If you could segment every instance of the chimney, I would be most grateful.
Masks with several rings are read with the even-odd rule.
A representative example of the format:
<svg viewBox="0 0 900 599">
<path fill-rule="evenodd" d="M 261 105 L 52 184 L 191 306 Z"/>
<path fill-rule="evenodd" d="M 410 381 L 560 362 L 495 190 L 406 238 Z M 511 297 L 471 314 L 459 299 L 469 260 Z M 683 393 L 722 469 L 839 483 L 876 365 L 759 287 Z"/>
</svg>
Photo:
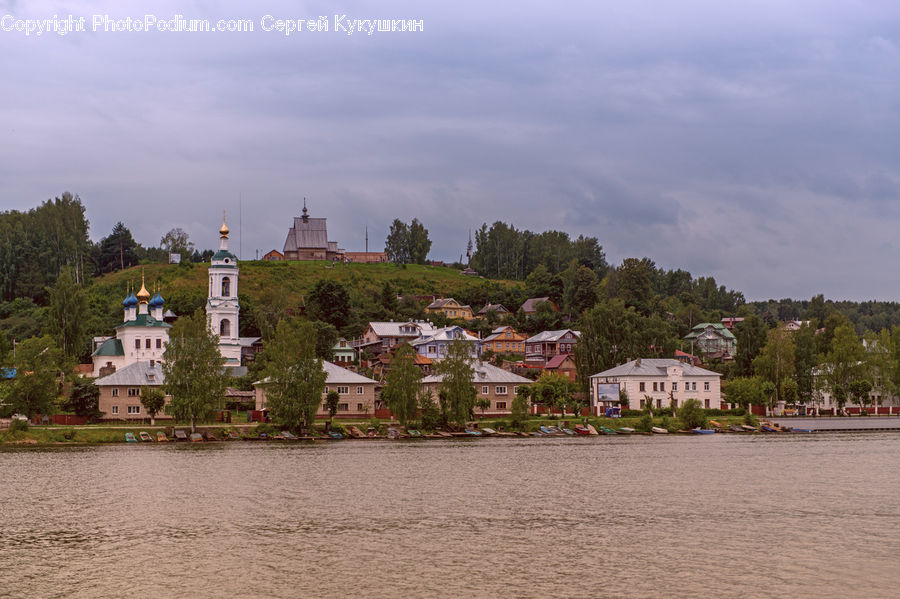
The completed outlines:
<svg viewBox="0 0 900 599">
<path fill-rule="evenodd" d="M 637 367 L 641 366 L 641 358 L 637 358 L 635 361 L 635 367 Z"/>
</svg>

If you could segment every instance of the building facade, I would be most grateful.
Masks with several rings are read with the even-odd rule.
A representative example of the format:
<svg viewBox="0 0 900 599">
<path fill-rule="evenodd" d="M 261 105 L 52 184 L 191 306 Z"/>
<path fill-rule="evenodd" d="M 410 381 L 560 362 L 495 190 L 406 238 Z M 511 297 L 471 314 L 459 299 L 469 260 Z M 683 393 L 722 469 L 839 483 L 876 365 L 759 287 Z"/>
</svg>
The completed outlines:
<svg viewBox="0 0 900 599">
<path fill-rule="evenodd" d="M 100 420 L 143 420 L 151 417 L 144 410 L 140 400 L 141 387 L 161 388 L 165 382 L 165 378 L 159 362 L 155 360 L 150 360 L 132 363 L 107 376 L 97 379 L 94 383 L 99 389 L 98 410 L 103 413 Z M 172 419 L 164 411 L 154 416 L 158 419 Z M 170 402 L 172 396 L 166 396 L 166 405 Z"/>
<path fill-rule="evenodd" d="M 568 329 L 550 331 L 544 331 L 527 339 L 525 343 L 525 360 L 526 364 L 542 366 L 555 356 L 574 353 L 574 349 L 577 344 L 580 332 Z"/>
<path fill-rule="evenodd" d="M 323 361 L 323 367 L 327 376 L 325 386 L 322 392 L 322 400 L 317 409 L 316 417 L 325 418 L 329 415 L 325 399 L 328 392 L 334 390 L 340 395 L 336 417 L 341 418 L 367 418 L 373 416 L 378 397 L 376 389 L 377 381 L 348 370 L 328 361 Z M 267 379 L 253 383 L 255 394 L 255 404 L 256 410 L 264 410 L 268 409 L 266 393 Z"/>
<path fill-rule="evenodd" d="M 450 319 L 454 319 L 473 320 L 473 312 L 470 306 L 461 304 L 453 298 L 441 298 L 434 301 L 426 307 L 426 313 L 433 314 L 441 314 Z"/>
<path fill-rule="evenodd" d="M 482 352 L 482 343 L 478 338 L 459 326 L 455 325 L 438 329 L 431 334 L 409 342 L 419 355 L 426 357 L 432 360 L 440 360 L 448 356 L 450 344 L 457 340 L 461 340 L 469 344 L 470 356 L 474 359 L 478 359 Z"/>
<path fill-rule="evenodd" d="M 493 329 L 492 334 L 484 339 L 482 343 L 484 351 L 489 350 L 497 354 L 512 354 L 525 355 L 525 343 L 527 336 L 517 332 L 512 326 L 502 326 Z"/>
<path fill-rule="evenodd" d="M 208 326 L 211 332 L 219 336 L 219 351 L 226 361 L 225 367 L 239 367 L 241 363 L 241 345 L 239 337 L 239 316 L 240 308 L 238 300 L 238 277 L 239 271 L 237 257 L 228 250 L 228 240 L 229 230 L 224 220 L 220 229 L 220 249 L 212 257 L 209 269 L 209 284 L 206 310 Z"/>
<path fill-rule="evenodd" d="M 486 362 L 473 361 L 472 365 L 473 371 L 472 384 L 476 392 L 476 398 L 480 399 L 487 398 L 490 402 L 490 407 L 484 411 L 484 416 L 497 417 L 508 416 L 511 412 L 512 402 L 519 387 L 525 385 L 531 385 L 534 381 L 502 369 Z M 422 381 L 423 387 L 432 391 L 432 395 L 437 402 L 439 389 L 443 379 L 443 375 L 435 374 L 425 377 Z M 478 415 L 482 414 L 481 409 L 475 409 Z"/>
<path fill-rule="evenodd" d="M 309 217 L 305 199 L 301 217 L 294 217 L 293 225 L 289 230 L 283 248 L 283 255 L 286 260 L 339 260 L 343 258 L 344 251 L 338 247 L 337 242 L 328 240 L 327 225 L 327 218 L 315 218 Z"/>
</svg>

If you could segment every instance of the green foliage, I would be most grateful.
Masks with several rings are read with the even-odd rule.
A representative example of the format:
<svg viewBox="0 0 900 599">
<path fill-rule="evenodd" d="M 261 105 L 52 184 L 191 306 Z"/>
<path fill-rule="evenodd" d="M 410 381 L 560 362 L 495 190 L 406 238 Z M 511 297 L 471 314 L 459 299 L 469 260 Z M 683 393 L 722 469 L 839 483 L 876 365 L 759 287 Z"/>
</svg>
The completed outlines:
<svg viewBox="0 0 900 599">
<path fill-rule="evenodd" d="M 84 328 L 87 323 L 87 298 L 83 288 L 74 281 L 71 268 L 67 267 L 62 270 L 53 287 L 48 288 L 49 304 L 47 314 L 47 328 L 56 339 L 59 346 L 67 358 L 74 361 L 81 357 L 87 357 L 88 346 Z"/>
<path fill-rule="evenodd" d="M 268 379 L 265 389 L 269 409 L 274 420 L 288 427 L 296 429 L 311 429 L 317 409 L 322 400 L 322 394 L 327 376 L 320 359 L 315 354 L 316 343 L 314 326 L 310 323 L 294 319 L 286 319 L 278 323 L 275 335 L 264 350 L 266 366 L 263 372 Z"/>
<path fill-rule="evenodd" d="M 759 354 L 766 342 L 767 329 L 764 322 L 757 315 L 750 315 L 737 325 L 734 332 L 736 340 L 735 369 L 736 376 L 743 377 L 750 377 L 754 375 L 753 362 Z"/>
<path fill-rule="evenodd" d="M 55 403 L 59 389 L 58 380 L 63 357 L 53 338 L 46 336 L 32 338 L 18 344 L 14 363 L 17 370 L 17 375 L 13 384 L 10 399 L 14 411 L 30 417 L 36 414 L 48 415 L 55 412 Z"/>
<path fill-rule="evenodd" d="M 783 401 L 782 388 L 782 382 L 792 376 L 795 370 L 794 361 L 795 348 L 792 333 L 779 326 L 768 331 L 766 344 L 753 362 L 753 368 L 756 375 L 775 385 L 775 394 L 774 401 Z"/>
<path fill-rule="evenodd" d="M 120 221 L 116 223 L 110 235 L 102 239 L 99 245 L 98 264 L 98 271 L 102 273 L 125 269 L 138 264 L 139 260 L 136 252 L 137 246 L 129 229 Z"/>
<path fill-rule="evenodd" d="M 708 421 L 707 416 L 698 399 L 688 399 L 678 408 L 678 417 L 681 421 L 684 427 L 688 429 L 698 428 L 708 428 Z"/>
<path fill-rule="evenodd" d="M 409 345 L 405 343 L 398 347 L 391 362 L 391 367 L 385 379 L 385 384 L 380 397 L 387 405 L 393 415 L 404 425 L 414 418 L 417 405 L 417 395 L 421 386 L 421 371 L 415 364 L 415 350 Z"/>
<path fill-rule="evenodd" d="M 8 429 L 9 433 L 24 432 L 29 431 L 29 422 L 25 420 L 14 419 L 12 420 Z"/>
<path fill-rule="evenodd" d="M 642 412 L 642 414 L 638 423 L 635 428 L 639 431 L 644 432 L 650 432 L 653 425 L 653 419 L 652 414 L 648 411 Z"/>
<path fill-rule="evenodd" d="M 311 319 L 323 321 L 332 325 L 339 330 L 343 329 L 348 323 L 351 311 L 349 292 L 345 286 L 335 281 L 327 279 L 319 279 L 306 298 L 307 313 Z"/>
<path fill-rule="evenodd" d="M 91 419 L 99 418 L 102 414 L 99 410 L 98 406 L 99 400 L 99 388 L 94 383 L 95 379 L 76 377 L 71 381 L 69 394 L 68 398 L 62 406 L 64 410 L 74 413 L 75 415 L 87 417 Z"/>
<path fill-rule="evenodd" d="M 151 417 L 151 425 L 157 414 L 163 411 L 165 404 L 165 394 L 158 387 L 141 386 L 140 402 L 146 413 Z"/>
<path fill-rule="evenodd" d="M 854 402 L 863 407 L 867 406 L 870 402 L 870 398 L 869 394 L 873 387 L 871 382 L 866 379 L 857 379 L 850 382 L 848 389 L 850 396 L 853 398 Z"/>
<path fill-rule="evenodd" d="M 852 326 L 844 323 L 836 328 L 830 345 L 831 349 L 825 357 L 824 366 L 827 381 L 831 388 L 836 400 L 838 387 L 842 390 L 846 401 L 846 394 L 852 381 L 863 377 L 864 371 L 864 349 Z M 844 405 L 839 403 L 840 407 Z"/>
<path fill-rule="evenodd" d="M 420 390 L 417 398 L 421 421 L 421 427 L 426 430 L 436 430 L 441 424 L 441 413 L 436 401 L 430 388 Z"/>
<path fill-rule="evenodd" d="M 335 358 L 333 349 L 339 337 L 339 333 L 335 327 L 329 323 L 321 321 L 313 321 L 313 326 L 315 331 L 316 345 L 316 356 L 327 361 L 331 361 Z"/>
<path fill-rule="evenodd" d="M 392 222 L 385 246 L 385 250 L 388 260 L 397 265 L 402 265 L 411 263 L 418 264 L 424 264 L 427 259 L 427 255 L 431 247 L 431 243 L 427 230 L 415 217 L 408 226 L 397 218 Z"/>
<path fill-rule="evenodd" d="M 331 390 L 326 394 L 326 398 L 325 402 L 330 418 L 333 419 L 337 413 L 339 405 L 340 397 L 339 393 L 335 390 Z"/>
<path fill-rule="evenodd" d="M 762 380 L 758 377 L 739 377 L 723 383 L 722 387 L 722 391 L 727 402 L 733 404 L 738 405 L 745 409 L 752 405 L 763 405 L 766 401 L 766 397 L 763 391 L 762 384 Z"/>
<path fill-rule="evenodd" d="M 476 392 L 473 386 L 473 370 L 470 364 L 470 344 L 460 339 L 456 339 L 449 344 L 447 356 L 437 364 L 436 369 L 439 374 L 443 375 L 439 395 L 441 402 L 442 411 L 450 421 L 462 426 L 472 415 L 476 397 Z"/>
<path fill-rule="evenodd" d="M 513 400 L 511 408 L 511 422 L 513 427 L 519 429 L 525 426 L 530 416 L 530 407 L 529 398 L 531 389 L 529 385 L 520 385 L 517 390 L 515 398 Z"/>
<path fill-rule="evenodd" d="M 169 331 L 169 339 L 163 357 L 162 368 L 165 379 L 165 392 L 173 397 L 166 411 L 180 421 L 190 420 L 192 432 L 196 430 L 196 422 L 208 420 L 213 412 L 222 402 L 227 381 L 222 372 L 225 361 L 219 353 L 218 337 L 208 330 L 205 314 L 199 310 L 191 316 L 181 316 Z"/>
<path fill-rule="evenodd" d="M 482 413 L 483 418 L 486 410 L 490 408 L 491 403 L 490 398 L 480 397 L 475 400 L 475 405 Z"/>
<path fill-rule="evenodd" d="M 160 247 L 167 253 L 176 253 L 181 254 L 182 260 L 186 261 L 190 259 L 194 251 L 194 245 L 189 239 L 189 234 L 179 227 L 172 229 L 163 236 L 160 241 Z"/>
<path fill-rule="evenodd" d="M 569 404 L 573 390 L 573 385 L 565 377 L 558 373 L 545 372 L 540 376 L 536 382 L 531 385 L 530 394 L 533 402 L 547 406 L 548 410 L 557 409 L 562 410 Z"/>
<path fill-rule="evenodd" d="M 598 297 L 597 291 L 598 279 L 593 270 L 584 266 L 579 266 L 577 261 L 573 260 L 569 267 L 563 274 L 563 279 L 565 283 L 564 294 L 564 301 L 565 311 L 572 316 L 577 318 L 584 311 L 591 308 L 597 303 Z"/>
</svg>

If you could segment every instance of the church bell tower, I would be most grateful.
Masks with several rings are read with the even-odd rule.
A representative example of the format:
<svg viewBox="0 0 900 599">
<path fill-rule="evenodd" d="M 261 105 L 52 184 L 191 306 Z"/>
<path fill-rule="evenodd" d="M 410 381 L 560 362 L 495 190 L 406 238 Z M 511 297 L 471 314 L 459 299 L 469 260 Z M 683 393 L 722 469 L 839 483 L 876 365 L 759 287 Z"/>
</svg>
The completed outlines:
<svg viewBox="0 0 900 599">
<path fill-rule="evenodd" d="M 212 257 L 209 269 L 209 282 L 208 299 L 206 307 L 208 325 L 211 331 L 219 336 L 219 351 L 226 360 L 226 366 L 241 366 L 241 349 L 239 341 L 238 266 L 237 257 L 228 250 L 228 239 L 229 231 L 223 215 L 223 221 L 220 231 L 220 249 Z"/>
</svg>

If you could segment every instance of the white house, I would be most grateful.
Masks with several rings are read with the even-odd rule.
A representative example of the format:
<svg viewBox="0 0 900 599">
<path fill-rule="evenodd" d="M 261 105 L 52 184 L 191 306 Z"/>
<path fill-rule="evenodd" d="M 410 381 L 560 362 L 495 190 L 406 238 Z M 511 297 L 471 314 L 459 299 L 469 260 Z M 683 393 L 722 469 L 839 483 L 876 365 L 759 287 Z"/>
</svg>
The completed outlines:
<svg viewBox="0 0 900 599">
<path fill-rule="evenodd" d="M 628 397 L 628 409 L 642 409 L 647 401 L 652 401 L 654 406 L 659 408 L 672 406 L 676 408 L 688 399 L 698 399 L 704 408 L 722 408 L 720 374 L 673 359 L 638 359 L 590 376 L 590 396 L 592 412 L 599 415 L 602 408 L 618 404 L 619 389 L 624 389 Z"/>
</svg>

